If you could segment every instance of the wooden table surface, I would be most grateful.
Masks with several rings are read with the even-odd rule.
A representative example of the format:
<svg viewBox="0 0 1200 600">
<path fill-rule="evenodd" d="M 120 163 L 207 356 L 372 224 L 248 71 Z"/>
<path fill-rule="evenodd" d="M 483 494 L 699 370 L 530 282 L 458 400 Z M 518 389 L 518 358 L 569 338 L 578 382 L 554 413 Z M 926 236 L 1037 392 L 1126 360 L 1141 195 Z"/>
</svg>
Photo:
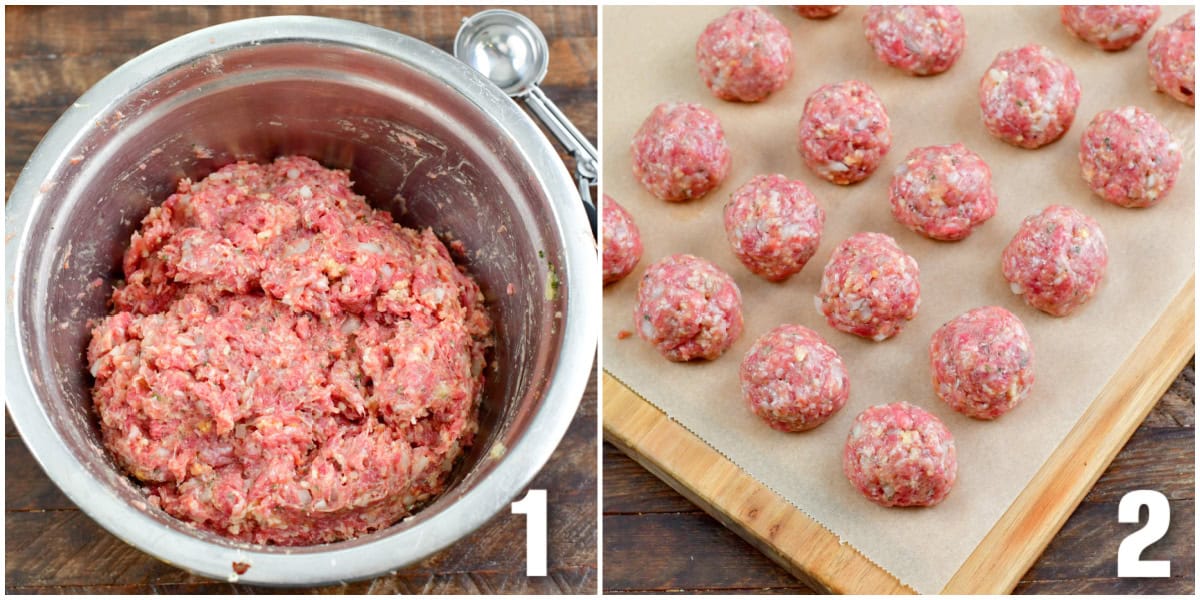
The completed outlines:
<svg viewBox="0 0 1200 600">
<path fill-rule="evenodd" d="M 1043 554 L 1017 585 L 1016 593 L 1061 594 L 1107 593 L 1116 594 L 1192 594 L 1195 586 L 1195 402 L 1193 361 L 1183 370 Z M 814 592 L 608 443 L 603 444 L 603 585 L 606 593 L 774 593 L 807 594 Z M 1171 579 L 1117 579 L 1115 558 L 1120 541 L 1141 526 L 1117 522 L 1117 506 L 1124 493 L 1138 489 L 1158 490 L 1168 497 L 1171 508 L 1170 528 L 1166 536 L 1143 552 L 1144 560 L 1171 559 Z"/>
<path fill-rule="evenodd" d="M 461 19 L 480 7 L 231 7 L 38 7 L 6 7 L 6 190 L 10 190 L 33 148 L 62 112 L 95 82 L 127 60 L 157 44 L 199 28 L 237 19 L 278 14 L 309 14 L 358 20 L 414 36 L 449 51 Z M 306 591 L 408 593 L 594 593 L 597 585 L 596 492 L 597 416 L 594 374 L 579 411 L 562 443 L 530 487 L 548 490 L 549 576 L 527 579 L 523 548 L 525 529 L 524 516 L 503 513 L 454 546 L 395 575 L 368 581 Z M 9 593 L 234 593 L 279 591 L 211 581 L 171 567 L 114 538 L 74 506 L 39 469 L 6 415 L 5 436 L 5 590 Z M 596 139 L 596 12 L 594 7 L 518 7 L 540 26 L 551 45 L 550 71 L 542 87 L 584 134 Z"/>
</svg>

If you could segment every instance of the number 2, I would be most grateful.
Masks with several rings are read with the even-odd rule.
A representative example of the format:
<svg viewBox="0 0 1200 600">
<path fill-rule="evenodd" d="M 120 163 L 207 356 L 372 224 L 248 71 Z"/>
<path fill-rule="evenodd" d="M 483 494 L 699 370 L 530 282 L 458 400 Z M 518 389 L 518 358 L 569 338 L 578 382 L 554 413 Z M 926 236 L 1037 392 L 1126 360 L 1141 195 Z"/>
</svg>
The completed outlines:
<svg viewBox="0 0 1200 600">
<path fill-rule="evenodd" d="M 1139 523 L 1140 508 L 1145 505 L 1148 509 L 1148 518 L 1145 526 L 1125 538 L 1121 543 L 1118 550 L 1118 577 L 1144 577 L 1163 578 L 1170 577 L 1170 560 L 1141 560 L 1141 555 L 1145 548 L 1161 539 L 1168 532 L 1170 508 L 1167 498 L 1161 493 L 1153 490 L 1135 490 L 1124 495 L 1119 503 L 1118 518 L 1120 523 Z"/>
<path fill-rule="evenodd" d="M 547 575 L 547 524 L 546 489 L 531 489 L 521 500 L 512 503 L 511 510 L 513 514 L 526 514 L 526 548 L 527 576 L 534 577 L 542 577 Z"/>
</svg>

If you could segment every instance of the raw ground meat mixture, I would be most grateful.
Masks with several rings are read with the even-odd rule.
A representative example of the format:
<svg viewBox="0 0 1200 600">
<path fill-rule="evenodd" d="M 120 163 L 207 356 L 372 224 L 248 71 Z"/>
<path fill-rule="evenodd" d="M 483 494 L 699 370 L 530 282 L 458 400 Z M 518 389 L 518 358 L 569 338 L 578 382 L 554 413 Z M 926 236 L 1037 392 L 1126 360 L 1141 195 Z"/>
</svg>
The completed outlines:
<svg viewBox="0 0 1200 600">
<path fill-rule="evenodd" d="M 862 19 L 867 40 L 880 60 L 889 65 L 914 75 L 933 75 L 946 71 L 954 64 L 963 51 L 966 35 L 964 19 L 958 8 L 953 6 L 886 6 L 876 5 L 869 8 Z"/>
<path fill-rule="evenodd" d="M 724 210 L 725 231 L 734 253 L 749 270 L 770 281 L 782 281 L 801 270 L 813 256 L 819 244 L 825 218 L 824 211 L 803 183 L 777 174 L 756 176 L 737 190 Z"/>
<path fill-rule="evenodd" d="M 669 360 L 682 362 L 697 359 L 711 360 L 720 356 L 737 340 L 743 329 L 742 302 L 741 292 L 732 278 L 710 261 L 687 254 L 678 254 L 666 257 L 648 267 L 639 285 L 634 317 L 637 332 Z"/>
<path fill-rule="evenodd" d="M 892 213 L 896 220 L 916 232 L 933 239 L 947 241 L 959 240 L 968 236 L 974 228 L 992 217 L 996 212 L 998 201 L 991 185 L 990 169 L 980 156 L 957 142 L 951 145 L 923 147 L 913 150 L 897 168 L 889 189 L 889 197 Z"/>
<path fill-rule="evenodd" d="M 486 348 L 491 344 L 491 327 L 477 284 L 453 264 L 446 248 L 431 232 L 403 228 L 352 192 L 348 172 L 327 169 L 305 157 L 284 157 L 269 165 L 234 163 L 196 183 L 183 179 L 175 193 L 145 217 L 124 258 L 125 283 L 113 293 L 113 313 L 94 328 L 88 354 L 104 442 L 121 466 L 147 487 L 151 502 L 172 515 L 224 536 L 247 542 L 304 545 L 342 540 L 390 525 L 442 491 L 449 470 L 476 433 Z"/>
<path fill-rule="evenodd" d="M 701 34 L 696 44 L 696 55 L 700 73 L 709 89 L 720 99 L 732 101 L 757 102 L 783 87 L 793 73 L 791 39 L 788 30 L 772 15 L 759 6 L 733 8 L 725 15 L 711 22 Z"/>
<path fill-rule="evenodd" d="M 743 397 L 752 412 L 774 429 L 789 432 L 807 431 L 822 424 L 843 407 L 849 396 L 849 383 L 845 367 L 837 351 L 811 329 L 798 325 L 785 324 L 775 328 L 758 339 L 744 358 L 740 368 L 740 378 Z"/>
<path fill-rule="evenodd" d="M 700 198 L 719 185 L 728 174 L 731 166 L 731 156 L 720 121 L 715 114 L 698 104 L 664 102 L 655 107 L 634 136 L 631 147 L 634 175 L 647 190 L 660 199 L 677 202 Z"/>
<path fill-rule="evenodd" d="M 1081 89 L 1073 71 L 1068 65 L 1043 46 L 1033 44 L 1000 52 L 981 79 L 979 87 L 980 104 L 985 126 L 991 134 L 1015 146 L 1032 149 L 1051 143 L 1063 135 L 1072 124 L 1081 96 Z"/>
<path fill-rule="evenodd" d="M 941 502 L 950 492 L 956 479 L 957 467 L 955 442 L 949 430 L 936 416 L 906 402 L 869 407 L 856 417 L 844 449 L 843 468 L 852 485 L 871 501 L 886 507 L 932 506 Z"/>
<path fill-rule="evenodd" d="M 957 412 L 978 419 L 995 419 L 1008 412 L 1027 396 L 1035 381 L 1032 341 L 1025 327 L 1017 316 L 1001 307 L 991 306 L 971 310 L 942 325 L 932 337 L 929 351 L 933 386 L 938 396 Z"/>
<path fill-rule="evenodd" d="M 919 268 L 915 259 L 903 251 L 890 236 L 879 233 L 858 233 L 847 239 L 835 249 L 825 268 L 816 302 L 818 311 L 825 315 L 830 326 L 841 331 L 882 342 L 898 333 L 905 324 L 916 316 L 920 302 Z"/>
<path fill-rule="evenodd" d="M 799 128 L 799 151 L 809 168 L 822 177 L 834 183 L 845 185 L 858 182 L 866 178 L 876 169 L 891 146 L 890 122 L 881 98 L 868 84 L 859 81 L 850 80 L 821 86 L 806 100 Z"/>
<path fill-rule="evenodd" d="M 1126 207 L 1152 207 L 1167 195 L 1173 186 L 1182 166 L 1182 153 L 1178 143 L 1173 140 L 1169 131 L 1150 113 L 1134 105 L 1101 112 L 1090 123 L 1082 136 L 1079 157 L 1083 178 L 1097 195 L 1112 203 Z"/>
<path fill-rule="evenodd" d="M 642 256 L 643 248 L 639 230 L 631 215 L 620 205 L 608 195 L 603 195 L 604 205 L 602 211 L 602 247 L 603 283 L 607 285 L 623 278 L 632 271 Z"/>
<path fill-rule="evenodd" d="M 1159 90 L 1190 106 L 1195 106 L 1195 42 L 1194 9 L 1168 25 L 1157 30 L 1148 47 L 1150 76 Z"/>
<path fill-rule="evenodd" d="M 829 18 L 838 14 L 844 9 L 844 5 L 791 5 L 793 11 L 802 16 L 809 19 L 824 19 Z"/>
<path fill-rule="evenodd" d="M 1026 218 L 1002 254 L 1002 271 L 1014 293 L 1022 296 L 1027 304 L 1054 316 L 1065 316 L 1092 298 L 1100 285 L 1108 262 L 1107 245 L 1097 222 L 1071 207 L 1051 205 L 1038 214 Z"/>
<path fill-rule="evenodd" d="M 1068 30 L 1082 40 L 1108 51 L 1117 51 L 1126 49 L 1142 38 L 1161 14 L 1161 10 L 1158 6 L 1138 5 L 1063 5 L 1061 9 L 1061 21 Z"/>
</svg>

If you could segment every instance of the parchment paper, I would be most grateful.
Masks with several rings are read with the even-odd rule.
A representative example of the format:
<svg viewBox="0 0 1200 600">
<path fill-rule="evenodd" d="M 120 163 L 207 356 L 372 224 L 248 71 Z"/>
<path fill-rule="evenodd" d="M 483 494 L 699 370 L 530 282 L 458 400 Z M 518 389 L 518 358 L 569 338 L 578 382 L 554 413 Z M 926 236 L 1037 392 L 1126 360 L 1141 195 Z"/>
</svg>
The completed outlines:
<svg viewBox="0 0 1200 600">
<path fill-rule="evenodd" d="M 694 61 L 694 43 L 705 25 L 727 7 L 605 7 L 603 14 L 603 189 L 631 211 L 643 234 L 645 254 L 634 273 L 604 290 L 604 368 L 873 561 L 920 592 L 939 592 L 1056 447 L 1194 271 L 1194 109 L 1151 90 L 1146 51 L 1152 32 L 1127 51 L 1109 54 L 1073 38 L 1059 22 L 1058 7 L 963 7 L 968 36 L 964 53 L 950 71 L 934 77 L 914 78 L 878 62 L 863 36 L 861 20 L 865 7 L 850 7 L 831 20 L 811 22 L 778 5 L 770 9 L 793 34 L 795 73 L 788 85 L 759 105 L 720 102 L 703 86 Z M 958 482 L 945 502 L 932 509 L 885 509 L 862 498 L 844 478 L 839 457 L 853 417 L 867 406 L 904 399 L 943 418 L 957 439 L 959 463 Z M 745 334 L 717 361 L 686 364 L 669 363 L 637 336 L 618 341 L 619 330 L 635 331 L 632 320 L 637 283 L 648 264 L 674 252 L 689 252 L 712 260 L 733 275 L 744 294 Z M 1034 342 L 1037 383 L 1026 402 L 996 422 L 978 422 L 953 412 L 934 395 L 929 379 L 928 342 L 936 327 L 968 309 L 993 304 L 1012 310 L 1026 323 Z M 806 434 L 774 432 L 750 413 L 741 400 L 737 374 L 740 361 L 756 337 L 786 321 L 814 328 L 842 353 L 850 375 L 850 402 L 826 424 Z M 1027 306 L 1010 292 L 1000 272 L 1000 254 L 1023 218 L 1052 203 L 1072 205 L 1099 221 L 1109 244 L 1110 262 L 1103 287 L 1090 303 L 1068 318 L 1055 319 Z M 824 267 L 835 245 L 857 231 L 886 232 L 920 262 L 922 299 L 919 315 L 898 336 L 881 344 L 830 329 L 812 303 Z M 999 201 L 998 214 L 961 243 L 929 241 L 892 220 L 886 193 L 894 169 L 915 146 L 964 142 L 990 164 Z M 732 191 L 755 174 L 776 172 L 804 181 L 828 213 L 819 251 L 803 271 L 783 284 L 770 284 L 752 274 L 735 259 L 723 235 L 722 210 Z M 1037 150 L 1017 149 L 990 136 L 981 123 L 976 89 L 980 78 L 998 51 L 1034 42 L 1044 44 L 1075 68 L 1083 96 L 1074 124 L 1060 141 Z M 1168 127 L 1184 149 L 1184 170 L 1167 200 L 1148 210 L 1123 209 L 1093 196 L 1080 176 L 1077 155 L 1081 133 L 1096 112 L 1130 103 L 1151 111 Z M 733 169 L 724 184 L 699 201 L 675 206 L 653 198 L 632 177 L 628 141 L 656 103 L 667 100 L 696 101 L 717 112 L 733 152 Z M 865 182 L 845 188 L 821 180 L 805 167 L 796 150 L 797 125 L 805 98 L 821 84 L 851 78 L 864 79 L 882 96 L 892 121 L 893 147 L 878 170 Z M 1177 18 L 1186 7 L 1165 7 L 1155 29 Z"/>
</svg>

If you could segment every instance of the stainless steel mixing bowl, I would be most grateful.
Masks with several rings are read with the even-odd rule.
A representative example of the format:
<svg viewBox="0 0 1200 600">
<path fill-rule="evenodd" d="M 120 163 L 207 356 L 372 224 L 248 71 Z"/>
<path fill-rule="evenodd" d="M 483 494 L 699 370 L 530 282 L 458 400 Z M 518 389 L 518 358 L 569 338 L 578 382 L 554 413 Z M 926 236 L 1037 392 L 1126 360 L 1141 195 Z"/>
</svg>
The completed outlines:
<svg viewBox="0 0 1200 600">
<path fill-rule="evenodd" d="M 13 188 L 6 210 L 6 393 L 11 416 L 41 467 L 76 504 L 116 536 L 167 562 L 210 577 L 250 583 L 304 585 L 370 577 L 419 560 L 467 535 L 509 504 L 548 459 L 572 419 L 592 367 L 597 340 L 600 277 L 594 243 L 572 182 L 550 143 L 511 99 L 473 70 L 421 41 L 360 23 L 311 17 L 275 17 L 238 21 L 194 32 L 152 49 L 113 72 L 81 97 L 44 137 Z M 481 412 L 481 432 L 446 492 L 417 514 L 386 529 L 343 543 L 291 548 L 239 544 L 188 525 L 149 505 L 143 492 L 115 466 L 101 444 L 89 392 L 91 384 L 85 358 L 90 319 L 102 317 L 129 238 L 149 209 L 166 198 L 182 176 L 197 179 L 234 160 L 266 161 L 285 154 L 306 154 L 330 167 L 349 168 L 357 191 L 408 226 L 429 226 L 444 239 L 460 239 L 468 251 L 460 260 L 481 282 L 497 325 L 497 345 Z"/>
</svg>

